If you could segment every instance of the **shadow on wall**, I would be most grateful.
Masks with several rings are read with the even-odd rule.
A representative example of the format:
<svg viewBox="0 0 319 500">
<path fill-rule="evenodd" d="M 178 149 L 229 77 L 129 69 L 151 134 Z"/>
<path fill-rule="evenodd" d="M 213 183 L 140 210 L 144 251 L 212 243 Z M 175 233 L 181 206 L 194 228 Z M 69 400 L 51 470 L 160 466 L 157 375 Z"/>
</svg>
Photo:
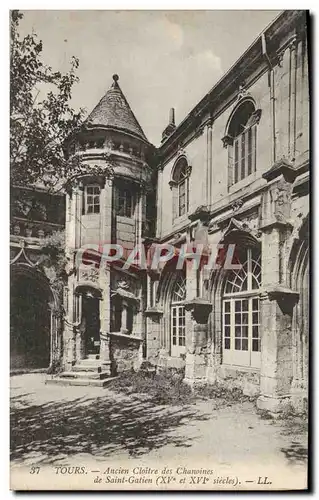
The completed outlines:
<svg viewBox="0 0 319 500">
<path fill-rule="evenodd" d="M 196 421 L 209 419 L 210 415 L 203 415 L 193 409 L 156 406 L 150 401 L 144 401 L 140 398 L 124 398 L 118 401 L 106 395 L 105 397 L 91 398 L 79 398 L 69 402 L 56 402 L 26 407 L 23 395 L 14 399 L 11 409 L 11 460 L 23 461 L 36 454 L 43 454 L 43 459 L 38 463 L 52 463 L 77 453 L 87 453 L 97 457 L 105 458 L 120 452 L 126 452 L 132 457 L 137 457 L 168 444 L 178 447 L 190 447 L 192 443 L 191 439 L 186 436 L 174 436 L 171 432 L 184 424 L 185 420 L 192 419 Z"/>
</svg>

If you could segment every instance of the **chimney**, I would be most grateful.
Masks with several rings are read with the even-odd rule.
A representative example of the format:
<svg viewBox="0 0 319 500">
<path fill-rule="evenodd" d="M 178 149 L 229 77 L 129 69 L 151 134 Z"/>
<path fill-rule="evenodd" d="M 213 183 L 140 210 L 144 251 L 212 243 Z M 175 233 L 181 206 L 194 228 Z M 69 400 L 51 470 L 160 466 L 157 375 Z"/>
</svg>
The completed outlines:
<svg viewBox="0 0 319 500">
<path fill-rule="evenodd" d="M 175 110 L 174 108 L 170 108 L 169 115 L 169 123 L 162 133 L 162 142 L 163 142 L 174 132 L 176 128 L 175 121 Z"/>
<path fill-rule="evenodd" d="M 175 127 L 175 109 L 173 108 L 171 108 L 169 114 L 169 125 L 174 125 Z"/>
</svg>

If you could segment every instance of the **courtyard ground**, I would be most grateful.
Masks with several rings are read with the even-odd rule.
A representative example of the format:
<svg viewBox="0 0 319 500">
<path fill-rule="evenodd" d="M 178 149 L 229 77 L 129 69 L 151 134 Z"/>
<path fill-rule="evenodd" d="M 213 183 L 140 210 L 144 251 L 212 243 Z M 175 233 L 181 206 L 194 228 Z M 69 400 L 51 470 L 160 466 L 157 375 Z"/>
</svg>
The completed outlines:
<svg viewBox="0 0 319 500">
<path fill-rule="evenodd" d="M 214 400 L 198 400 L 178 406 L 166 405 L 156 405 L 149 396 L 141 394 L 126 395 L 101 388 L 87 387 L 63 387 L 45 384 L 45 374 L 26 374 L 11 377 L 11 466 L 67 464 L 94 458 L 95 461 L 141 459 L 154 462 L 158 460 L 170 462 L 187 457 L 200 457 L 202 461 L 213 460 L 222 466 L 231 466 L 244 460 L 250 463 L 263 464 L 276 464 L 290 467 L 297 472 L 305 469 L 307 457 L 307 444 L 306 423 L 301 419 L 278 420 L 268 419 L 257 413 L 254 403 L 249 401 L 216 407 Z"/>
</svg>

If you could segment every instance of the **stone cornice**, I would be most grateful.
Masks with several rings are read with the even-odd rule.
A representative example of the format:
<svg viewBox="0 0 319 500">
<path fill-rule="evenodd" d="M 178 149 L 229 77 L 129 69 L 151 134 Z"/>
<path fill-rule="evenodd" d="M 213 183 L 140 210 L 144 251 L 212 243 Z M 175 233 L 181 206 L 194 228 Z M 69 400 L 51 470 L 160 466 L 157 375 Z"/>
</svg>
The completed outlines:
<svg viewBox="0 0 319 500">
<path fill-rule="evenodd" d="M 265 64 L 261 48 L 260 35 L 228 71 L 192 110 L 171 135 L 158 149 L 161 156 L 166 156 L 169 150 L 179 141 L 187 135 L 187 131 L 197 122 L 199 117 L 211 112 L 212 106 L 216 103 L 227 99 L 232 93 L 236 92 L 236 86 L 238 86 L 238 75 L 245 73 L 253 72 L 254 68 L 259 64 L 261 66 Z M 280 40 L 283 39 L 288 30 L 297 26 L 305 18 L 305 11 L 283 11 L 264 32 L 265 37 L 269 46 L 270 56 L 278 58 L 276 51 L 281 48 Z"/>
</svg>

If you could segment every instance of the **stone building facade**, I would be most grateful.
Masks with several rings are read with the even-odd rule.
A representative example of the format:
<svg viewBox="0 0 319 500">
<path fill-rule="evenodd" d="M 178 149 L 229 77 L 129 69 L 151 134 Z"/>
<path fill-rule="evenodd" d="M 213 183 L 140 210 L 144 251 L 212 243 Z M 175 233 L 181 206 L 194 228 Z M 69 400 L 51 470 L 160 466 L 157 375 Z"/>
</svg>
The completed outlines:
<svg viewBox="0 0 319 500">
<path fill-rule="evenodd" d="M 171 123 L 170 136 L 165 135 L 158 151 L 157 218 L 156 236 L 160 242 L 173 243 L 178 247 L 185 243 L 200 242 L 213 246 L 217 244 L 236 244 L 237 257 L 242 265 L 240 270 L 215 269 L 195 271 L 189 264 L 179 276 L 168 264 L 157 276 L 149 277 L 149 286 L 157 289 L 154 310 L 147 317 L 147 352 L 162 364 L 175 366 L 185 364 L 185 378 L 189 383 L 216 382 L 240 386 L 246 393 L 259 395 L 258 407 L 276 412 L 288 401 L 302 406 L 307 397 L 309 305 L 308 285 L 309 143 L 309 101 L 306 17 L 304 12 L 286 11 L 271 24 L 202 100 L 194 108 L 178 127 Z"/>
<path fill-rule="evenodd" d="M 46 257 L 43 250 L 44 242 L 54 234 L 59 234 L 63 242 L 63 237 L 65 214 L 65 201 L 62 192 L 49 194 L 46 189 L 16 186 L 12 186 L 10 203 L 11 207 L 10 228 L 10 366 L 11 372 L 21 372 L 33 370 L 47 370 L 54 371 L 61 362 L 61 354 L 63 323 L 61 290 L 57 283 L 56 271 Z"/>
<path fill-rule="evenodd" d="M 190 384 L 219 383 L 242 388 L 245 393 L 258 395 L 258 407 L 277 413 L 288 402 L 299 408 L 306 404 L 308 387 L 309 291 L 308 236 L 309 210 L 309 101 L 307 38 L 307 20 L 305 11 L 284 11 L 253 43 L 231 68 L 177 127 L 172 109 L 159 148 L 148 142 L 121 89 L 116 74 L 110 88 L 68 144 L 70 175 L 66 185 L 65 217 L 66 251 L 69 263 L 64 291 L 64 323 L 59 354 L 63 371 L 51 381 L 103 385 L 107 378 L 127 369 L 138 369 L 145 358 L 159 369 L 171 368 L 185 370 L 185 382 Z M 127 257 L 136 245 L 148 251 L 153 245 L 174 245 L 177 258 L 186 246 L 191 249 L 198 244 L 211 248 L 235 246 L 237 269 L 227 269 L 219 253 L 217 259 L 221 264 L 213 269 L 203 266 L 197 269 L 191 264 L 195 257 L 189 254 L 182 269 L 176 270 L 176 258 L 169 260 L 155 270 L 133 264 L 126 268 Z M 103 245 L 109 243 L 120 245 L 124 253 L 114 263 L 102 258 Z"/>
</svg>

